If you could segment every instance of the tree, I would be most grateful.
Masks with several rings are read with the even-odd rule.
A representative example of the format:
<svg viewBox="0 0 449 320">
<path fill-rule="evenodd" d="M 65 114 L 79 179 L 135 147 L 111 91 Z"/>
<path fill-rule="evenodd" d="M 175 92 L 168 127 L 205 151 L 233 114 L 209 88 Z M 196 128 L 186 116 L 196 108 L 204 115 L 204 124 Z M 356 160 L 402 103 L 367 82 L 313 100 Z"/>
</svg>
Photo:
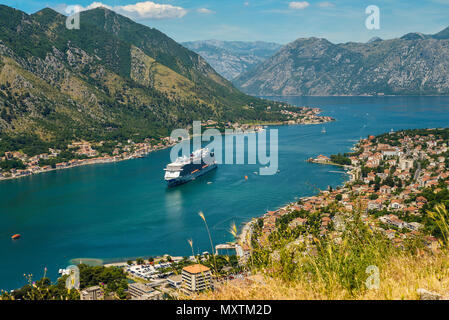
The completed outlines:
<svg viewBox="0 0 449 320">
<path fill-rule="evenodd" d="M 15 290 L 11 293 L 2 293 L 1 299 L 8 300 L 12 299 L 19 300 L 80 300 L 79 292 L 76 290 L 68 290 L 65 286 L 65 282 L 68 276 L 64 276 L 58 279 L 58 280 L 54 285 L 49 278 L 43 278 L 33 283 L 31 275 L 27 277 L 29 283 L 19 289 Z"/>
<path fill-rule="evenodd" d="M 389 185 L 387 186 L 394 187 L 395 185 L 395 183 L 392 177 L 390 176 L 389 176 L 385 179 L 384 184 L 385 185 Z"/>
<path fill-rule="evenodd" d="M 332 162 L 337 164 L 344 165 L 351 165 L 351 160 L 347 157 L 339 153 L 340 154 L 335 155 L 331 155 L 330 158 Z"/>
<path fill-rule="evenodd" d="M 372 193 L 369 197 L 370 200 L 374 200 L 378 199 L 378 195 L 376 193 Z"/>
<path fill-rule="evenodd" d="M 95 286 L 100 284 L 104 284 L 108 291 L 118 293 L 116 294 L 120 297 L 122 290 L 119 289 L 121 288 L 125 291 L 128 287 L 128 283 L 126 279 L 126 274 L 122 268 L 115 267 L 93 266 L 88 266 L 84 264 L 78 265 L 80 272 L 80 290 L 88 287 Z"/>
</svg>

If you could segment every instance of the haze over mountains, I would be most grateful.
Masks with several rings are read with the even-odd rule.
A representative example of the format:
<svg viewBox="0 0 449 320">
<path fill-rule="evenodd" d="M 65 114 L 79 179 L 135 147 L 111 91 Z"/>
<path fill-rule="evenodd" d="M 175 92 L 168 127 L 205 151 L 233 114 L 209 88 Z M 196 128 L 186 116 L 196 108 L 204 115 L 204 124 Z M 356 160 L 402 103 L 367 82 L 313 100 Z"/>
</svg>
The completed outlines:
<svg viewBox="0 0 449 320">
<path fill-rule="evenodd" d="M 122 139 L 166 136 L 173 128 L 185 127 L 194 120 L 249 121 L 280 119 L 281 115 L 274 106 L 267 112 L 269 102 L 243 94 L 228 81 L 222 77 L 202 58 L 157 30 L 137 23 L 108 9 L 100 8 L 82 12 L 80 30 L 70 30 L 66 28 L 66 17 L 48 8 L 31 15 L 1 4 L 0 9 L 0 143 L 5 143 L 5 136 L 32 135 L 36 140 L 64 144 L 74 139 Z"/>
<path fill-rule="evenodd" d="M 324 96 L 337 95 L 445 95 L 449 94 L 449 27 L 436 34 L 432 35 L 426 35 L 419 33 L 409 33 L 400 38 L 391 40 L 373 39 L 367 43 L 352 43 L 334 44 L 325 39 L 311 38 L 302 38 L 286 45 L 270 58 L 233 80 L 234 84 L 246 93 L 263 96 L 294 95 Z"/>
<path fill-rule="evenodd" d="M 206 40 L 204 41 L 195 41 L 181 43 L 186 47 L 202 56 L 216 71 L 228 80 L 232 80 L 241 74 L 249 70 L 270 57 L 280 49 L 282 45 L 276 43 L 257 41 L 259 42 L 229 41 Z"/>
</svg>

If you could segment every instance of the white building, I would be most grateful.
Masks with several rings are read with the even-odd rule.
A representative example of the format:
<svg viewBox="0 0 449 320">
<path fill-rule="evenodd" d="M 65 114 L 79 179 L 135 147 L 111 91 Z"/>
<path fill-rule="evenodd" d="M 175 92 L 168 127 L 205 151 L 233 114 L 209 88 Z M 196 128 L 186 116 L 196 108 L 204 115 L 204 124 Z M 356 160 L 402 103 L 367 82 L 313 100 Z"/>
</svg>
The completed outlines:
<svg viewBox="0 0 449 320">
<path fill-rule="evenodd" d="M 414 161 L 412 159 L 408 159 L 402 158 L 399 161 L 399 166 L 401 170 L 406 170 L 412 168 L 413 168 Z"/>
<path fill-rule="evenodd" d="M 162 298 L 162 293 L 153 289 L 153 287 L 147 284 L 139 283 L 131 283 L 133 284 L 129 284 L 128 289 L 129 293 L 131 294 L 132 300 L 161 300 Z"/>
<path fill-rule="evenodd" d="M 169 284 L 174 288 L 180 288 L 182 284 L 182 275 L 174 275 L 167 278 Z"/>
<path fill-rule="evenodd" d="M 212 288 L 212 274 L 209 268 L 203 265 L 199 264 L 194 264 L 196 265 L 192 265 L 184 267 L 182 271 L 182 289 L 189 293 L 198 292 L 207 289 Z"/>
<path fill-rule="evenodd" d="M 80 300 L 103 300 L 104 296 L 104 294 L 102 288 L 99 286 L 93 286 L 85 289 L 80 292 Z"/>
</svg>

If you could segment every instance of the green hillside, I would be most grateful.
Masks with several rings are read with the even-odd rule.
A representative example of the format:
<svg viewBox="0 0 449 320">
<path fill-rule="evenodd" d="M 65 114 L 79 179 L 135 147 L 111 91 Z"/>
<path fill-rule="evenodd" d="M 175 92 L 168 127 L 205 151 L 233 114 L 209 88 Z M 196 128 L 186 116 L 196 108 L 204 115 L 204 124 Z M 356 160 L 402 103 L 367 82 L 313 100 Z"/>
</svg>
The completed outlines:
<svg viewBox="0 0 449 320">
<path fill-rule="evenodd" d="M 66 146 L 69 141 L 83 139 L 91 141 L 132 139 L 136 141 L 167 136 L 173 128 L 185 127 L 195 120 L 214 120 L 220 122 L 259 122 L 285 119 L 279 112 L 280 107 L 267 101 L 245 95 L 214 71 L 201 57 L 185 48 L 157 30 L 136 23 L 103 7 L 81 13 L 81 29 L 72 31 L 65 27 L 66 17 L 48 8 L 31 15 L 2 5 L 0 12 L 0 152 L 17 149 L 31 144 L 41 149 Z"/>
</svg>

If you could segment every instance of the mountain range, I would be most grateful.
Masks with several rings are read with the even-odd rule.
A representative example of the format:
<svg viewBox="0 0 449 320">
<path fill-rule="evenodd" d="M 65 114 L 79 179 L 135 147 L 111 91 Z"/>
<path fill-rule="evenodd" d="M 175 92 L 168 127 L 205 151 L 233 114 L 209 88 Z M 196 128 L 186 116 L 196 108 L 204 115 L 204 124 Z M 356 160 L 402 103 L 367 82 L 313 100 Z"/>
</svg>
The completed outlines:
<svg viewBox="0 0 449 320">
<path fill-rule="evenodd" d="M 216 71 L 228 80 L 232 80 L 241 74 L 248 71 L 255 66 L 266 60 L 278 51 L 283 46 L 276 43 L 258 41 L 256 42 L 232 41 L 204 40 L 206 41 L 195 41 L 181 43 L 186 47 L 202 56 Z"/>
<path fill-rule="evenodd" d="M 357 43 L 353 42 L 338 44 L 334 44 L 325 39 L 319 38 L 302 38 L 286 45 L 270 58 L 233 80 L 234 84 L 246 93 L 262 96 L 286 96 L 290 95 L 305 96 L 360 95 L 445 95 L 449 94 L 449 27 L 434 35 L 427 35 L 420 33 L 409 33 L 400 38 L 385 40 L 374 38 L 367 43 Z"/>
<path fill-rule="evenodd" d="M 0 150 L 17 150 L 22 145 L 39 145 L 44 153 L 50 145 L 62 147 L 72 140 L 135 140 L 167 136 L 171 129 L 189 126 L 193 120 L 238 121 L 260 121 L 278 119 L 285 117 L 270 102 L 243 94 L 213 69 L 202 57 L 179 44 L 158 30 L 137 23 L 106 8 L 98 8 L 81 13 L 79 30 L 66 28 L 66 17 L 48 7 L 32 15 L 0 4 Z"/>
</svg>

